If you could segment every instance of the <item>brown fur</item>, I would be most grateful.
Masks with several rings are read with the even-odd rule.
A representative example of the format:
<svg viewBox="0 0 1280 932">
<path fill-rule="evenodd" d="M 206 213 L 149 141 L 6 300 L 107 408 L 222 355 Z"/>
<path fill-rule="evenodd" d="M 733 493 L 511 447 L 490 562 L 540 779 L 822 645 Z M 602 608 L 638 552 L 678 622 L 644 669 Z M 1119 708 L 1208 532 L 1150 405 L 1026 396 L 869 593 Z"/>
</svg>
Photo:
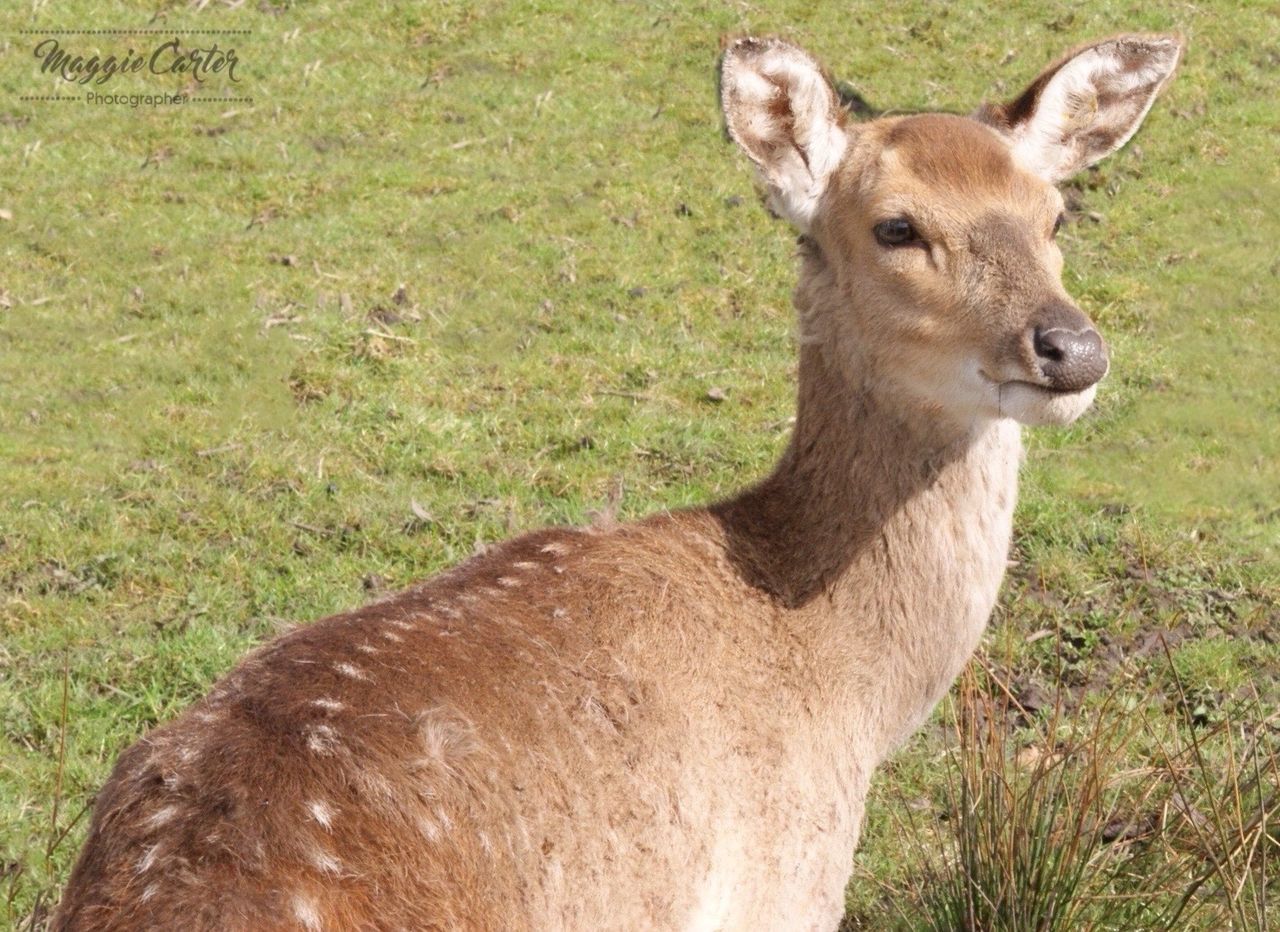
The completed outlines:
<svg viewBox="0 0 1280 932">
<path fill-rule="evenodd" d="M 968 119 L 946 114 L 922 114 L 912 118 L 889 121 L 882 144 L 898 153 L 903 167 L 930 192 L 944 186 L 977 196 L 993 195 L 1016 201 L 1033 201 L 1042 195 L 1042 189 L 1023 174 L 1014 171 L 1007 147 L 998 139 Z M 938 147 L 939 137 L 949 140 L 946 147 Z"/>
<path fill-rule="evenodd" d="M 57 930 L 666 929 L 835 928 L 872 771 L 925 717 L 970 655 L 985 625 L 1005 566 L 1020 455 L 1019 426 L 1000 411 L 1004 382 L 971 397 L 958 381 L 975 364 L 1025 387 L 1027 411 L 1064 421 L 1088 404 L 1042 390 L 1027 335 L 1044 300 L 1062 297 L 1059 256 L 1046 237 L 1059 204 L 1052 189 L 1018 169 L 993 130 L 955 117 L 899 117 L 849 129 L 838 163 L 808 146 L 843 145 L 823 125 L 844 119 L 807 80 L 813 60 L 780 42 L 732 45 L 725 69 L 783 66 L 776 93 L 810 95 L 784 107 L 748 75 L 728 75 L 724 103 L 734 138 L 770 140 L 748 152 L 806 231 L 800 287 L 801 350 L 796 431 L 776 470 L 760 484 L 725 502 L 605 528 L 544 530 L 521 536 L 392 598 L 297 629 L 255 651 L 186 713 L 126 750 L 97 800 L 89 837 L 52 926 Z M 887 251 L 869 233 L 884 211 L 910 213 L 929 245 Z"/>
</svg>

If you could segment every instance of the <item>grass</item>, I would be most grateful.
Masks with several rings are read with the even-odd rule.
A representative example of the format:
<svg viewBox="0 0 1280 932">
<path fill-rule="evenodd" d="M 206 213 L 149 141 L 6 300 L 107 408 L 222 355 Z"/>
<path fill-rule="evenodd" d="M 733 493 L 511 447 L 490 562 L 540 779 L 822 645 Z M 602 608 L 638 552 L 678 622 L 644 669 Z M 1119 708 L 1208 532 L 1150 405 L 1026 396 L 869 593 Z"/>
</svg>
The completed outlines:
<svg viewBox="0 0 1280 932">
<path fill-rule="evenodd" d="M 1280 701 L 1280 459 L 1277 298 L 1275 116 L 1280 20 L 1267 5 L 1189 4 L 1136 12 L 1099 0 L 1061 12 L 1036 4 L 606 4 L 512 3 L 102 4 L 72 0 L 0 11 L 0 551 L 0 863 L 8 923 L 38 925 L 84 834 L 83 810 L 121 748 L 204 692 L 249 647 L 287 623 L 343 609 L 466 557 L 478 543 L 547 523 L 576 522 L 618 493 L 624 517 L 706 500 L 763 474 L 785 441 L 792 400 L 792 236 L 757 206 L 746 164 L 720 137 L 711 74 L 722 34 L 779 31 L 800 40 L 877 107 L 962 109 L 1016 91 L 1065 46 L 1111 31 L 1180 29 L 1192 42 L 1183 70 L 1133 145 L 1071 188 L 1076 220 L 1063 232 L 1068 286 L 1107 334 L 1115 363 L 1093 413 L 1070 431 L 1031 432 L 1011 571 L 984 654 L 1018 699 L 1062 694 L 1062 723 L 1142 719 L 1115 767 L 1166 772 L 1190 742 L 1212 734 L 1199 765 L 1223 790 L 1242 757 L 1219 740 L 1247 698 L 1266 711 Z M 57 93 L 17 29 L 147 27 L 252 29 L 238 40 L 245 103 L 151 110 L 21 102 L 18 95 Z M 880 774 L 849 894 L 851 924 L 892 928 L 885 890 L 907 891 L 921 862 L 897 835 L 906 810 L 930 833 L 948 829 L 947 757 L 961 747 L 945 710 Z M 181 90 L 181 78 L 119 78 L 122 90 Z M 1114 881 L 1131 894 L 1160 873 Z M 1015 765 L 1024 737 L 1006 738 Z M 81 38 L 107 52 L 115 39 Z"/>
<path fill-rule="evenodd" d="M 981 661 L 958 684 L 949 710 L 955 742 L 947 757 L 939 821 L 916 818 L 917 805 L 897 807 L 898 837 L 907 840 L 910 866 L 901 889 L 876 876 L 866 880 L 883 891 L 884 907 L 899 928 L 1012 932 L 1087 929 L 1266 929 L 1277 904 L 1274 877 L 1280 845 L 1280 728 L 1255 700 L 1237 702 L 1211 728 L 1198 720 L 1177 676 L 1180 715 L 1170 718 L 1139 709 L 1131 689 L 1112 688 L 1085 717 L 1066 712 L 1073 700 L 1067 689 L 1057 689 L 1048 709 L 1022 703 L 997 671 Z M 883 924 L 849 915 L 846 929 L 875 928 Z"/>
</svg>

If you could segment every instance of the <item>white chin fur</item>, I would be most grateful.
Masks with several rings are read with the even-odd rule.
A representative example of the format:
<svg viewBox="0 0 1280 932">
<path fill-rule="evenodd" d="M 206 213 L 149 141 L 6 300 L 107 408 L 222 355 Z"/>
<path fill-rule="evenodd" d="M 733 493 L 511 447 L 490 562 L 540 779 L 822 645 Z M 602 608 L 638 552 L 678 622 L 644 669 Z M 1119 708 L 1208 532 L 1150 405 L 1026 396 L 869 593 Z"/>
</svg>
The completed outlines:
<svg viewBox="0 0 1280 932">
<path fill-rule="evenodd" d="M 999 416 L 1008 417 L 1028 426 L 1045 425 L 1067 425 L 1074 421 L 1088 409 L 1094 399 L 1097 386 L 1092 386 L 1080 392 L 1065 394 L 1051 392 L 1026 383 L 1010 382 L 997 386 Z"/>
</svg>

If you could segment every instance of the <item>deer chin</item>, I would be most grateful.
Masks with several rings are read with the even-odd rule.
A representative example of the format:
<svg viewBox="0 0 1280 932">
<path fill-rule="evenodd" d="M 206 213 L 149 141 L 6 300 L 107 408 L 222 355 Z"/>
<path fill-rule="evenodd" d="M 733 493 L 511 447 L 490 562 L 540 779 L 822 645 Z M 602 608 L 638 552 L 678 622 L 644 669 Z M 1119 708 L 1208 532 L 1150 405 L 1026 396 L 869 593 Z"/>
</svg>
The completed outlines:
<svg viewBox="0 0 1280 932">
<path fill-rule="evenodd" d="M 1097 384 L 1076 392 L 1061 392 L 1023 381 L 1015 380 L 991 384 L 997 396 L 997 408 L 999 417 L 1006 417 L 1028 426 L 1052 425 L 1061 426 L 1070 424 L 1078 418 L 1089 408 L 1096 394 Z"/>
</svg>

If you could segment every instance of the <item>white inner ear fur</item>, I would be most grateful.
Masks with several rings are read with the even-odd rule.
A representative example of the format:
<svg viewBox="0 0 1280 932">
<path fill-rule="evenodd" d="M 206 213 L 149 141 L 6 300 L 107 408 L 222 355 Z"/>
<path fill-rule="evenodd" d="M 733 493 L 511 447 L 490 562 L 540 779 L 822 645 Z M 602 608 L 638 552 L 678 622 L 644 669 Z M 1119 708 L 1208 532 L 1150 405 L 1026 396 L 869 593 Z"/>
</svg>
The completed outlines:
<svg viewBox="0 0 1280 932">
<path fill-rule="evenodd" d="M 1044 88 L 1031 118 L 1014 130 L 1013 156 L 1020 165 L 1050 182 L 1056 184 L 1118 149 L 1134 135 L 1176 66 L 1181 52 L 1180 44 L 1170 38 L 1142 43 L 1146 47 L 1141 66 L 1127 70 L 1122 40 L 1103 43 L 1083 51 L 1059 68 Z M 1128 46 L 1132 57 L 1133 42 Z"/>
<path fill-rule="evenodd" d="M 839 121 L 839 105 L 835 94 L 815 62 L 799 49 L 779 43 L 759 50 L 748 46 L 727 53 L 722 80 L 725 112 L 730 133 L 754 161 L 768 190 L 772 208 L 805 231 L 830 178 L 845 152 L 848 141 Z M 786 99 L 786 107 L 779 106 L 779 98 Z"/>
</svg>

